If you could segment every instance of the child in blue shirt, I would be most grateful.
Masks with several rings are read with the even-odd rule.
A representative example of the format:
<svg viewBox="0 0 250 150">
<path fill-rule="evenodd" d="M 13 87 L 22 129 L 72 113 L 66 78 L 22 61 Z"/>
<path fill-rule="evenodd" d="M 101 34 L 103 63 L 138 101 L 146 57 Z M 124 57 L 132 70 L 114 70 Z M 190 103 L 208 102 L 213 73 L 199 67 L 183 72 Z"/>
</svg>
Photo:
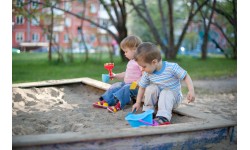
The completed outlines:
<svg viewBox="0 0 250 150">
<path fill-rule="evenodd" d="M 137 112 L 138 108 L 139 110 L 142 100 L 144 103 L 142 111 L 146 111 L 149 109 L 155 110 L 155 105 L 159 104 L 158 105 L 158 110 L 156 114 L 156 118 L 154 120 L 160 125 L 169 124 L 172 116 L 172 109 L 178 106 L 182 100 L 181 81 L 184 80 L 188 88 L 187 98 L 189 103 L 195 100 L 195 94 L 193 85 L 192 80 L 188 73 L 176 63 L 171 63 L 166 61 L 162 61 L 161 55 L 160 51 L 154 43 L 146 42 L 139 45 L 135 54 L 135 59 L 142 68 L 144 72 L 139 83 L 139 89 L 136 102 L 132 108 L 132 112 L 135 108 Z"/>
</svg>

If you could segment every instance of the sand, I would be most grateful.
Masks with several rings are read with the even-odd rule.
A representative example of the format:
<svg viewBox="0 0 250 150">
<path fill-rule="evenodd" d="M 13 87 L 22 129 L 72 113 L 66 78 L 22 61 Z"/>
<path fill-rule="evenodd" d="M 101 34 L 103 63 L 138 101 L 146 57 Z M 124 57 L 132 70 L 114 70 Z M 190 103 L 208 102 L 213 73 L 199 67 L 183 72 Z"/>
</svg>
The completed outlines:
<svg viewBox="0 0 250 150">
<path fill-rule="evenodd" d="M 74 84 L 34 88 L 36 87 L 28 88 L 12 88 L 12 136 L 19 135 L 31 135 L 57 133 L 76 132 L 85 133 L 93 131 L 99 131 L 112 129 L 129 128 L 130 126 L 124 119 L 127 113 L 131 111 L 132 104 L 126 106 L 125 109 L 116 113 L 110 113 L 105 109 L 92 108 L 92 103 L 97 101 L 99 97 L 104 91 L 90 86 L 78 83 L 80 84 Z M 237 121 L 237 81 L 235 76 L 234 78 L 215 80 L 208 80 L 194 81 L 194 84 L 196 92 L 196 101 L 190 104 L 186 104 L 184 99 L 183 103 L 180 107 L 188 106 L 189 107 L 196 107 L 202 112 L 216 115 L 222 117 L 222 118 Z M 173 114 L 172 123 L 177 123 L 195 121 L 194 118 Z M 228 149 L 229 141 L 223 141 L 216 145 L 211 145 L 207 148 L 213 148 Z M 230 149 L 236 149 L 237 143 L 237 131 L 236 129 L 234 141 L 230 145 Z M 184 92 L 184 97 L 186 96 Z"/>
</svg>

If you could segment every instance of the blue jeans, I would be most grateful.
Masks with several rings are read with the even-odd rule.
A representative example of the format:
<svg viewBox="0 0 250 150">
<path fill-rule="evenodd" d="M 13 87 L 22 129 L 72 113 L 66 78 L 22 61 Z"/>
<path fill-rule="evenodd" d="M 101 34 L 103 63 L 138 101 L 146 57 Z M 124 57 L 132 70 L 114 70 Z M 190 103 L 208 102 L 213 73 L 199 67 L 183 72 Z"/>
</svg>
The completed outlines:
<svg viewBox="0 0 250 150">
<path fill-rule="evenodd" d="M 110 106 L 114 106 L 119 100 L 122 110 L 125 106 L 125 105 L 129 103 L 131 99 L 131 97 L 136 97 L 137 93 L 138 93 L 138 89 L 132 90 L 130 90 L 130 85 L 132 84 L 126 84 L 123 82 L 119 82 L 112 84 L 110 88 L 100 97 L 100 100 L 105 100 L 109 105 Z"/>
</svg>

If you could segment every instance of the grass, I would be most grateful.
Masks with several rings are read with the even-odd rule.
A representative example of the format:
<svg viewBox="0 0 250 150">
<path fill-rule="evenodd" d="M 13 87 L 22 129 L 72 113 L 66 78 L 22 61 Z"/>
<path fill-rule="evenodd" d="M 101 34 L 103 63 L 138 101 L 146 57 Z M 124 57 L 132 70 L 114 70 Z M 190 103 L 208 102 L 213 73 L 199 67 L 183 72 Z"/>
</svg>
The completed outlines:
<svg viewBox="0 0 250 150">
<path fill-rule="evenodd" d="M 94 79 L 101 80 L 101 74 L 108 73 L 107 70 L 104 69 L 103 64 L 110 61 L 110 60 L 107 54 L 91 54 L 88 62 L 83 62 L 84 58 L 83 54 L 74 55 L 74 62 L 70 63 L 66 61 L 66 63 L 58 63 L 57 61 L 56 54 L 53 54 L 52 62 L 48 62 L 47 54 L 39 53 L 23 53 L 19 54 L 12 54 L 12 82 L 15 83 L 31 82 L 49 80 L 65 79 L 85 77 L 89 77 Z M 175 61 L 189 73 L 193 80 L 198 79 L 206 79 L 233 76 L 237 75 L 237 61 L 220 57 L 209 57 L 206 61 L 196 58 L 185 56 L 178 56 Z M 126 68 L 126 62 L 121 62 L 120 57 L 114 57 L 115 67 L 112 71 L 116 73 L 124 71 Z"/>
<path fill-rule="evenodd" d="M 188 56 L 181 56 L 174 62 L 176 62 L 183 68 L 188 71 L 192 79 L 212 79 L 216 78 L 227 77 L 236 76 L 237 74 L 237 60 L 227 59 L 223 57 L 208 57 L 208 59 L 206 60 L 202 60 L 199 58 L 195 58 Z"/>
</svg>

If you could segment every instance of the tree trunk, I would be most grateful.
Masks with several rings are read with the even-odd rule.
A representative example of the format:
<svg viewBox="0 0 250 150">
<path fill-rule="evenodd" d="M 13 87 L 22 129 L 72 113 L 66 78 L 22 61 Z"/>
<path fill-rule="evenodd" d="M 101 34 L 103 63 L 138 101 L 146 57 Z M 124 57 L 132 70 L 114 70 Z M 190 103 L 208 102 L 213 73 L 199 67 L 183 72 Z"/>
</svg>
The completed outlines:
<svg viewBox="0 0 250 150">
<path fill-rule="evenodd" d="M 233 0 L 233 13 L 235 25 L 234 29 L 234 33 L 235 37 L 233 50 L 234 54 L 234 57 L 232 58 L 237 59 L 237 11 L 236 0 Z"/>
<path fill-rule="evenodd" d="M 122 26 L 118 32 L 119 32 L 119 38 L 118 43 L 121 43 L 122 40 L 127 37 L 127 29 L 124 25 L 123 28 Z M 124 52 L 121 48 L 120 51 L 120 55 L 122 59 L 123 63 L 124 62 L 129 60 L 125 57 Z"/>
<path fill-rule="evenodd" d="M 201 49 L 202 53 L 201 57 L 204 61 L 207 57 L 207 50 L 208 40 L 210 27 L 212 20 L 213 15 L 214 13 L 214 9 L 216 4 L 216 0 L 213 1 L 213 6 L 211 11 L 212 11 L 210 15 L 208 24 L 206 27 L 206 21 L 205 23 L 206 19 L 206 16 L 203 17 L 205 17 L 204 20 L 204 36 L 202 45 Z M 202 11 L 201 12 L 202 14 Z"/>
<path fill-rule="evenodd" d="M 81 23 L 80 30 L 78 27 L 78 32 L 80 32 L 81 37 L 81 41 L 83 44 L 86 51 L 85 52 L 85 62 L 89 61 L 88 60 L 88 48 L 85 41 L 82 29 L 83 29 L 83 19 L 81 19 Z M 84 0 L 83 3 L 83 10 L 82 15 L 85 19 L 86 2 L 86 0 Z M 80 50 L 80 45 L 79 48 Z"/>
<path fill-rule="evenodd" d="M 51 7 L 51 19 L 50 34 L 50 39 L 49 43 L 48 58 L 49 62 L 51 62 L 52 58 L 51 52 L 52 54 L 51 50 L 52 52 L 52 47 L 53 33 L 54 20 L 54 16 L 53 7 Z"/>
<path fill-rule="evenodd" d="M 169 38 L 168 53 L 170 53 L 166 56 L 168 56 L 167 59 L 170 59 L 174 57 L 173 55 L 175 50 L 174 49 L 174 44 L 175 46 L 174 39 L 174 27 L 173 12 L 173 0 L 168 0 L 167 3 L 168 1 L 168 6 L 169 14 L 168 12 L 169 26 L 169 36 L 168 40 Z"/>
<path fill-rule="evenodd" d="M 208 36 L 208 31 L 206 30 L 204 34 L 203 41 L 201 48 L 201 57 L 204 61 L 207 57 L 207 50 Z"/>
</svg>

